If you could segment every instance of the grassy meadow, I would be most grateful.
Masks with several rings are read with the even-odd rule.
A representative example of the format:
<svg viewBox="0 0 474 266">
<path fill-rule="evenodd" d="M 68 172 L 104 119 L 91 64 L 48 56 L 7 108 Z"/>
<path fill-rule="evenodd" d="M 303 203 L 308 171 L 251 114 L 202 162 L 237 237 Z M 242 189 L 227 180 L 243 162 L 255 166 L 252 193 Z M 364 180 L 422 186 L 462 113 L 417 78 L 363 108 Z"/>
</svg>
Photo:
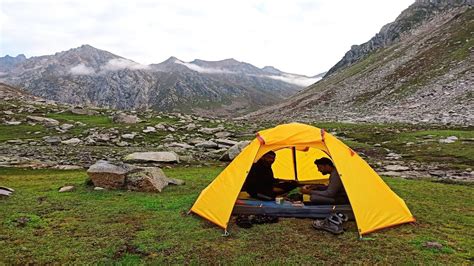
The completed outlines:
<svg viewBox="0 0 474 266">
<path fill-rule="evenodd" d="M 238 228 L 232 219 L 229 228 L 230 236 L 224 238 L 222 229 L 194 215 L 186 214 L 200 192 L 223 168 L 219 166 L 189 168 L 179 167 L 164 169 L 168 176 L 185 180 L 185 186 L 169 186 L 161 194 L 119 191 L 96 191 L 85 185 L 86 171 L 35 170 L 0 168 L 0 184 L 16 189 L 12 197 L 0 199 L 0 264 L 89 264 L 93 263 L 162 264 L 301 264 L 327 263 L 334 264 L 347 263 L 420 264 L 473 264 L 474 234 L 472 229 L 474 225 L 474 191 L 472 186 L 390 178 L 384 178 L 391 188 L 404 199 L 417 219 L 416 224 L 408 224 L 370 234 L 360 240 L 354 222 L 347 222 L 345 233 L 339 236 L 313 230 L 310 219 L 281 218 L 277 224 L 254 225 L 251 229 Z M 73 192 L 59 193 L 58 189 L 65 185 L 73 185 L 77 188 Z M 424 247 L 429 240 L 442 244 L 442 249 Z"/>
</svg>

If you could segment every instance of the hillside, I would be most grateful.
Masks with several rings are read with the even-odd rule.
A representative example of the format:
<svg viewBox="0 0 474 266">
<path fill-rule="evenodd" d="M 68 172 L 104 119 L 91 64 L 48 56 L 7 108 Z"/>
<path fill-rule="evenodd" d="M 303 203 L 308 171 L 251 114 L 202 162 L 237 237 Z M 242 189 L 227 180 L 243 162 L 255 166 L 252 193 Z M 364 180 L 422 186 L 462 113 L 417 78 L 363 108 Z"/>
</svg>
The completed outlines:
<svg viewBox="0 0 474 266">
<path fill-rule="evenodd" d="M 97 49 L 89 45 L 83 46 L 51 55 L 27 58 L 23 56 L 0 58 L 2 65 L 0 76 L 2 82 L 23 88 L 37 96 L 65 103 L 123 109 L 153 109 L 157 111 L 176 111 L 212 115 L 232 115 L 236 113 L 243 114 L 278 102 L 320 79 L 282 72 L 274 67 L 258 68 L 250 64 L 232 59 L 217 61 L 206 61 L 197 59 L 191 62 L 185 62 L 173 57 L 159 64 L 143 65 L 103 50 Z"/>
<path fill-rule="evenodd" d="M 474 51 L 474 11 L 470 3 L 457 4 L 453 1 L 417 1 L 407 9 L 393 22 L 383 27 L 377 35 L 365 44 L 355 46 L 318 82 L 279 104 L 251 114 L 247 117 L 259 118 L 280 121 L 319 121 L 323 120 L 342 121 L 390 122 L 461 124 L 474 125 L 474 78 L 473 73 Z"/>
</svg>

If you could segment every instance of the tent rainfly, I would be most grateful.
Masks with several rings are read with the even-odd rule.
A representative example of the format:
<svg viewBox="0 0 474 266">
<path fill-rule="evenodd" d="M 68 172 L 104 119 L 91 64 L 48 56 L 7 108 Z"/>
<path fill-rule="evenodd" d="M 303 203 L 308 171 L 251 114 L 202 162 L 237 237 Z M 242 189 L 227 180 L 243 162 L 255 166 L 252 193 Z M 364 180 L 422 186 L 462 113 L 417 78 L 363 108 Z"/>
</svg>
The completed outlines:
<svg viewBox="0 0 474 266">
<path fill-rule="evenodd" d="M 395 194 L 372 168 L 355 152 L 335 137 L 321 129 L 301 123 L 288 123 L 258 132 L 256 137 L 200 194 L 191 209 L 192 212 L 212 222 L 226 230 L 235 203 L 247 176 L 253 163 L 270 150 L 277 152 L 277 162 L 295 162 L 286 164 L 294 167 L 281 167 L 284 178 L 297 180 L 317 178 L 313 162 L 315 158 L 308 158 L 308 151 L 317 151 L 332 159 L 340 176 L 354 214 L 360 236 L 381 229 L 405 223 L 414 222 L 415 219 L 403 200 Z"/>
</svg>

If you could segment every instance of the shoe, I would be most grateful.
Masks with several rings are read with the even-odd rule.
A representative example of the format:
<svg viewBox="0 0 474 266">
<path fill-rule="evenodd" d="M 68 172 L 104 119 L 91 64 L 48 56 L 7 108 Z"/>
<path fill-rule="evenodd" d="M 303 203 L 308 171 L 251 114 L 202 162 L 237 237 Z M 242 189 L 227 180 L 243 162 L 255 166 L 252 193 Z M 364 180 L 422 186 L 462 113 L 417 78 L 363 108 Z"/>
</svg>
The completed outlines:
<svg viewBox="0 0 474 266">
<path fill-rule="evenodd" d="M 324 220 L 314 220 L 312 223 L 313 228 L 317 229 L 318 230 L 323 230 L 331 233 L 336 235 L 341 234 L 345 231 L 343 230 L 342 226 L 342 223 L 337 224 L 332 222 L 331 222 L 329 218 L 325 218 Z"/>
</svg>

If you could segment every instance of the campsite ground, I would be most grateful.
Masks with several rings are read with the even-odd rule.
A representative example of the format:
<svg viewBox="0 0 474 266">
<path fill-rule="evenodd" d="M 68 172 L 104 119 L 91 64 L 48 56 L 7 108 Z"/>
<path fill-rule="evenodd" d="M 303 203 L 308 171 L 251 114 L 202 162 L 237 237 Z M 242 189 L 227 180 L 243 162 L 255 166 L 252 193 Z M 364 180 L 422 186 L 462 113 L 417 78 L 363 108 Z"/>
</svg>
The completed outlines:
<svg viewBox="0 0 474 266">
<path fill-rule="evenodd" d="M 379 231 L 359 240 L 354 222 L 349 222 L 345 233 L 339 236 L 313 230 L 308 219 L 282 219 L 276 224 L 256 225 L 250 229 L 239 229 L 231 220 L 229 237 L 221 236 L 222 230 L 198 217 L 186 214 L 199 192 L 222 170 L 222 166 L 191 167 L 179 167 L 164 169 L 169 176 L 184 179 L 187 183 L 183 187 L 167 187 L 164 192 L 158 194 L 116 191 L 96 191 L 85 185 L 86 171 L 36 170 L 0 168 L 0 184 L 17 189 L 12 197 L 0 200 L 1 215 L 0 220 L 0 263 L 13 264 L 40 263 L 82 263 L 105 262 L 187 264 L 205 263 L 266 264 L 327 262 L 336 264 L 346 262 L 377 263 L 460 263 L 469 264 L 473 262 L 474 236 L 472 229 L 474 224 L 474 191 L 472 185 L 448 184 L 422 180 L 409 180 L 394 178 L 384 178 L 390 187 L 405 200 L 417 219 L 417 223 Z M 76 190 L 69 193 L 58 193 L 58 188 L 68 184 L 76 186 Z M 427 242 L 437 242 L 443 246 L 439 248 L 425 246 Z"/>
</svg>

